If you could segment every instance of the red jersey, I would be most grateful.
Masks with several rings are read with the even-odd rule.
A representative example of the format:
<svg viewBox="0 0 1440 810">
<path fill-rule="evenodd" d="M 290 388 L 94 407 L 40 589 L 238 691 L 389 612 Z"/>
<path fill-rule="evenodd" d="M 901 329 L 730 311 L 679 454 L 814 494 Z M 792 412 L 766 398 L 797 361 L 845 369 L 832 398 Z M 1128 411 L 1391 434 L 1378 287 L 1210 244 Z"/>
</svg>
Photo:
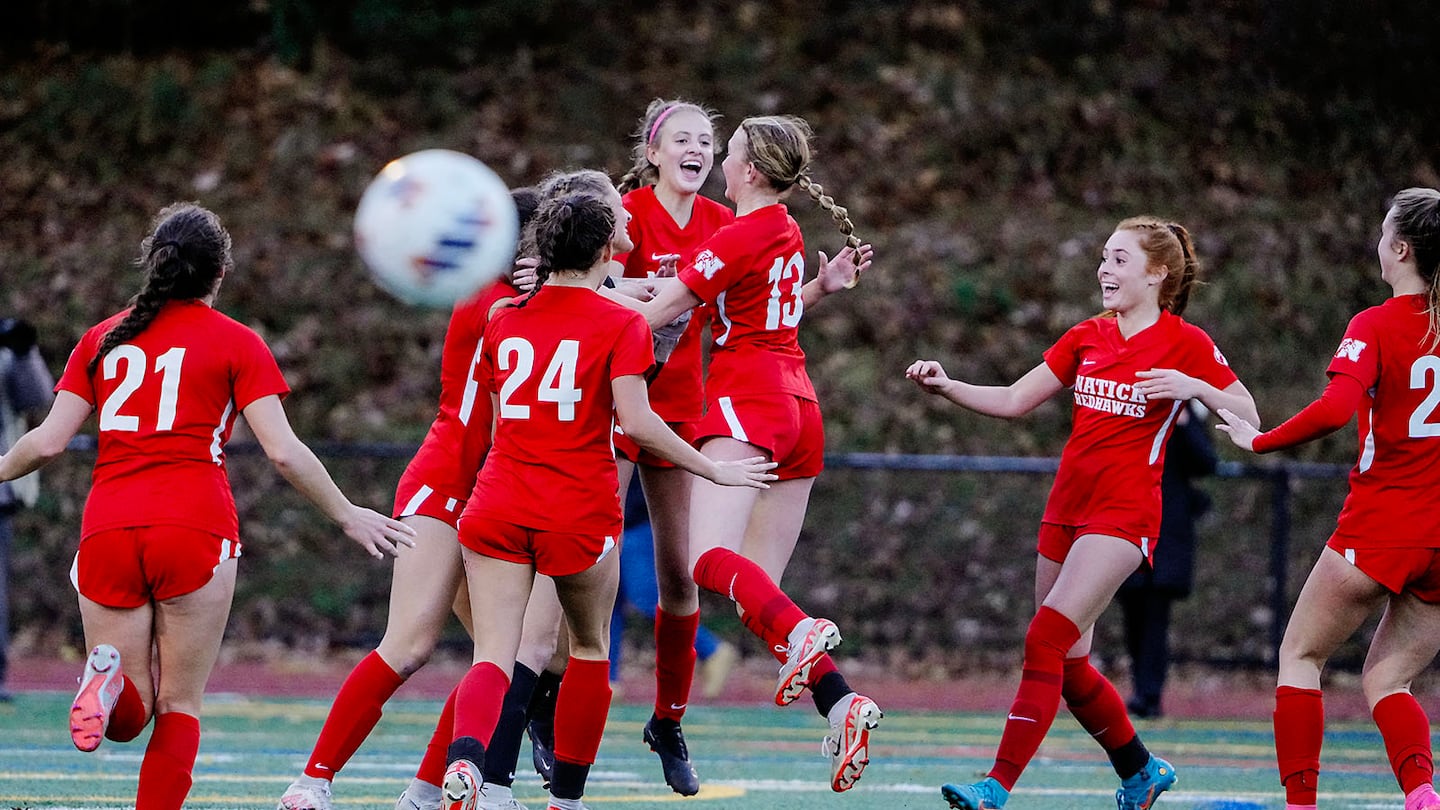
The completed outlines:
<svg viewBox="0 0 1440 810">
<path fill-rule="evenodd" d="M 1044 354 L 1044 362 L 1063 384 L 1073 389 L 1073 424 L 1044 513 L 1044 522 L 1073 526 L 1100 523 L 1133 531 L 1137 536 L 1156 538 L 1161 520 L 1161 479 L 1166 444 L 1183 401 L 1149 400 L 1132 389 L 1139 371 L 1172 368 L 1223 390 L 1238 379 L 1205 331 L 1164 310 L 1158 322 L 1125 340 L 1114 317 L 1094 317 L 1072 327 Z"/>
<path fill-rule="evenodd" d="M 611 444 L 614 402 L 610 381 L 621 376 L 645 374 L 654 363 L 651 332 L 641 314 L 609 301 L 588 288 L 545 285 L 524 307 L 505 307 L 491 319 L 481 353 L 480 380 L 498 396 L 498 420 L 493 442 L 461 520 L 474 514 L 532 529 L 579 534 L 618 535 L 621 521 L 617 471 Z"/>
<path fill-rule="evenodd" d="M 290 391 L 268 347 L 254 331 L 200 302 L 188 301 L 167 303 L 148 327 L 130 341 L 111 349 L 91 375 L 87 369 L 105 334 L 125 316 L 123 311 L 87 331 L 72 353 L 56 389 L 79 395 L 99 411 L 98 453 L 82 522 L 82 538 L 103 530 L 152 525 L 179 525 L 238 540 L 238 518 L 226 471 L 224 450 L 239 411 L 268 394 L 283 396 Z"/>
<path fill-rule="evenodd" d="M 679 254 L 679 268 L 691 263 L 701 244 L 720 228 L 734 221 L 734 211 L 708 198 L 697 195 L 689 222 L 682 228 L 657 199 L 653 186 L 645 186 L 623 195 L 624 206 L 633 215 L 628 229 L 635 247 L 630 252 L 616 257 L 624 266 L 624 276 L 632 278 L 655 277 L 658 271 L 660 255 Z M 710 320 L 705 311 L 697 311 L 659 374 L 649 385 L 651 408 L 667 422 L 695 421 L 703 413 L 702 343 L 705 324 Z"/>
<path fill-rule="evenodd" d="M 502 279 L 457 305 L 452 314 L 446 333 L 441 362 L 439 410 L 417 453 L 405 470 L 405 475 L 422 483 L 441 495 L 463 501 L 471 492 L 485 454 L 489 448 L 493 414 L 488 390 L 478 374 L 482 340 L 492 306 L 501 299 L 521 294 L 507 282 Z"/>
<path fill-rule="evenodd" d="M 1359 409 L 1359 458 L 1349 477 L 1349 490 L 1334 534 L 1350 548 L 1440 547 L 1440 357 L 1429 346 L 1428 318 L 1424 294 L 1393 297 L 1382 304 L 1362 311 L 1352 319 L 1326 373 L 1350 375 L 1366 390 Z"/>
<path fill-rule="evenodd" d="M 783 204 L 774 204 L 737 218 L 706 241 L 692 263 L 680 270 L 679 279 L 703 302 L 714 305 L 713 344 L 708 382 L 710 399 L 722 396 L 789 394 L 817 402 L 798 341 L 798 327 L 804 307 L 801 291 L 804 281 L 805 249 L 800 229 Z"/>
</svg>

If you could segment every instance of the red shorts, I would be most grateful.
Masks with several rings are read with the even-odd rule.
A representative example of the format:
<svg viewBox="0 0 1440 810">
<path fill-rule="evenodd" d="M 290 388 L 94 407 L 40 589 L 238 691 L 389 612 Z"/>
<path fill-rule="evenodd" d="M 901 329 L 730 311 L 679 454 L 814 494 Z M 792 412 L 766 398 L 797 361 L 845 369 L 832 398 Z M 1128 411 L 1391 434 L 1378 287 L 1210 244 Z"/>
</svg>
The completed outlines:
<svg viewBox="0 0 1440 810">
<path fill-rule="evenodd" d="M 610 535 L 591 535 L 556 532 L 526 528 L 509 522 L 481 516 L 466 516 L 459 529 L 459 540 L 462 546 L 484 556 L 520 564 L 533 564 L 538 573 L 552 577 L 568 576 L 585 571 L 602 561 L 619 544 L 620 526 Z"/>
<path fill-rule="evenodd" d="M 241 544 L 201 530 L 173 525 L 159 525 L 108 530 L 95 533 L 82 540 L 71 570 L 72 584 L 82 596 L 105 606 L 124 609 L 140 607 L 151 601 L 163 601 L 193 592 L 208 584 L 221 562 L 241 556 Z"/>
<path fill-rule="evenodd" d="M 767 451 L 778 466 L 772 471 L 781 480 L 814 478 L 822 471 L 824 458 L 824 429 L 818 403 L 794 395 L 746 396 L 732 397 L 722 396 L 710 402 L 706 413 L 697 425 L 696 444 L 703 444 L 704 440 L 715 437 L 727 437 L 748 443 Z"/>
<path fill-rule="evenodd" d="M 613 434 L 613 444 L 617 457 L 623 458 L 635 464 L 657 468 L 674 469 L 676 465 L 643 449 L 625 434 L 617 424 Z M 685 422 L 668 422 L 669 427 L 682 439 L 694 446 L 697 427 L 697 422 L 687 421 Z"/>
<path fill-rule="evenodd" d="M 1110 525 L 1100 524 L 1091 524 L 1080 526 L 1070 526 L 1046 522 L 1042 522 L 1038 534 L 1038 554 L 1055 562 L 1064 563 L 1076 539 L 1087 534 L 1099 534 L 1123 539 L 1140 549 L 1146 565 L 1152 562 L 1155 543 L 1153 538 L 1143 536 Z"/>
<path fill-rule="evenodd" d="M 430 517 L 456 528 L 466 503 L 466 499 L 447 496 L 434 490 L 420 481 L 418 476 L 412 477 L 407 474 L 402 476 L 397 488 L 392 517 L 397 519 L 414 515 Z"/>
<path fill-rule="evenodd" d="M 1342 541 L 1332 537 L 1327 546 L 1341 555 L 1363 573 L 1394 594 L 1409 593 L 1424 602 L 1432 604 L 1440 603 L 1440 548 L 1409 547 L 1391 548 L 1346 548 Z"/>
</svg>

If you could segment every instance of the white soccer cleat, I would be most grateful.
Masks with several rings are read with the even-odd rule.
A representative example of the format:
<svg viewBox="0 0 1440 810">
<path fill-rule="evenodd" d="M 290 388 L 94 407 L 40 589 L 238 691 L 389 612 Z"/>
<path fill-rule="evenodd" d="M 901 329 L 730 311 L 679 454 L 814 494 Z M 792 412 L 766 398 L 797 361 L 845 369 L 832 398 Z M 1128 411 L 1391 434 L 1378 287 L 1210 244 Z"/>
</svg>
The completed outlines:
<svg viewBox="0 0 1440 810">
<path fill-rule="evenodd" d="M 826 736 L 822 745 L 822 752 L 830 757 L 832 772 L 831 789 L 836 792 L 846 792 L 858 782 L 869 761 L 868 746 L 870 731 L 877 727 L 883 713 L 872 699 L 853 693 L 830 710 L 830 734 Z"/>
<path fill-rule="evenodd" d="M 123 688 L 124 683 L 119 652 L 114 646 L 100 643 L 90 652 L 70 714 L 70 727 L 73 743 L 79 751 L 90 752 L 96 750 L 103 740 L 115 704 Z"/>
<path fill-rule="evenodd" d="M 277 810 L 332 810 L 332 800 L 329 782 L 321 780 L 308 780 L 303 782 L 299 780 L 291 784 L 282 796 L 277 806 Z"/>
<path fill-rule="evenodd" d="M 413 778 L 411 783 L 396 801 L 395 810 L 441 810 L 441 791 L 438 787 Z M 430 798 L 419 798 L 422 796 L 429 796 Z"/>
<path fill-rule="evenodd" d="M 478 810 L 478 801 L 483 778 L 479 768 L 468 759 L 459 759 L 452 763 L 447 769 L 442 787 L 442 810 Z"/>
<path fill-rule="evenodd" d="M 814 664 L 830 650 L 839 646 L 842 640 L 836 624 L 826 619 L 805 619 L 797 628 L 805 628 L 798 641 L 791 643 L 787 653 L 787 660 L 780 668 L 774 702 L 780 706 L 788 705 L 798 698 L 809 684 L 809 677 Z M 809 626 L 805 627 L 805 622 L 809 622 Z"/>
<path fill-rule="evenodd" d="M 483 783 L 480 788 L 478 800 L 476 806 L 478 810 L 528 810 L 527 806 L 514 798 L 512 790 L 506 787 L 489 783 Z"/>
</svg>

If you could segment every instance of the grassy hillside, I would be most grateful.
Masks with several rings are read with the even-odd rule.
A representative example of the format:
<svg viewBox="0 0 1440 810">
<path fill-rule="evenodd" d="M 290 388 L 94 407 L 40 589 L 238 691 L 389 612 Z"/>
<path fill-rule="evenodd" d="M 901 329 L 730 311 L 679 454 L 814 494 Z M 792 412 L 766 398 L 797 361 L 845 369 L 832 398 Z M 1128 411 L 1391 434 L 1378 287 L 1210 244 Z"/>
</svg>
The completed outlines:
<svg viewBox="0 0 1440 810">
<path fill-rule="evenodd" d="M 1389 18 L 1351 3 L 1074 3 L 1063 14 L 1035 3 L 836 3 L 646 4 L 643 18 L 626 3 L 428 4 L 407 15 L 379 1 L 341 4 L 318 16 L 307 3 L 246 4 L 222 25 L 175 30 L 168 4 L 134 3 L 127 21 L 62 24 L 55 4 L 39 4 L 0 49 L 0 308 L 40 324 L 44 350 L 57 371 L 82 330 L 122 305 L 140 281 L 131 263 L 149 215 L 172 199 L 196 199 L 219 212 L 235 236 L 237 266 L 218 304 L 268 338 L 295 392 L 286 406 L 303 437 L 418 441 L 433 412 L 445 313 L 406 309 L 370 285 L 352 251 L 349 217 L 367 180 L 389 157 L 436 145 L 473 153 L 517 185 L 564 167 L 627 168 L 628 135 L 650 97 L 680 95 L 716 106 L 731 125 L 749 113 L 803 114 L 819 133 L 814 175 L 849 211 L 879 259 L 862 288 L 808 312 L 803 338 L 824 408 L 831 450 L 1056 455 L 1069 425 L 1061 400 L 1012 425 L 975 417 L 921 398 L 899 375 L 914 357 L 939 357 L 955 376 L 1004 383 L 1027 371 L 1065 327 L 1099 308 L 1094 272 L 1099 247 L 1120 217 L 1147 212 L 1177 218 L 1195 233 L 1207 280 L 1186 314 L 1213 334 L 1272 422 L 1304 404 L 1322 386 L 1324 362 L 1352 313 L 1385 297 L 1372 251 L 1387 196 L 1405 185 L 1440 185 L 1433 148 L 1440 135 L 1433 91 L 1436 22 L 1422 9 L 1386 9 Z M 871 654 L 956 663 L 933 642 L 994 644 L 1009 657 L 1027 617 L 1032 536 L 1048 481 L 842 473 L 822 481 L 792 577 L 801 600 L 863 628 L 854 640 Z M 233 634 L 320 644 L 380 627 L 388 575 L 347 549 L 256 460 L 233 465 L 250 549 Z M 73 548 L 89 460 L 76 457 L 53 471 L 43 508 L 22 518 L 26 540 L 16 553 L 17 621 L 46 641 L 77 638 L 73 596 L 59 584 Z M 1257 615 L 1225 615 L 1225 606 L 1258 602 L 1259 579 L 1228 575 L 1266 531 L 1267 502 L 1260 487 L 1227 483 L 1202 553 L 1201 610 L 1212 633 L 1186 642 L 1191 653 L 1255 652 Z M 1311 559 L 1338 507 L 1337 491 L 1317 486 L 1303 492 L 1299 562 Z M 386 504 L 399 464 L 344 462 L 341 475 L 374 505 Z M 1345 462 L 1353 458 L 1353 428 L 1296 453 L 1300 458 Z M 811 252 L 841 243 L 828 220 L 797 199 Z"/>
</svg>

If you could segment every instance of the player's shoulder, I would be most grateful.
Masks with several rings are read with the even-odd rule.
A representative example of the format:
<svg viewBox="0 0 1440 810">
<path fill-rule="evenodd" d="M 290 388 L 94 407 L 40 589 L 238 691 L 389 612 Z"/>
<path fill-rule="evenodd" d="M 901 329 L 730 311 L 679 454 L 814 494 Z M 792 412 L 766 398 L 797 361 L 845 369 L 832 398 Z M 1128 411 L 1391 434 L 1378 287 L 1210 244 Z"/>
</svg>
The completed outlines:
<svg viewBox="0 0 1440 810">
<path fill-rule="evenodd" d="M 733 223 L 736 218 L 734 211 L 727 206 L 702 195 L 697 195 L 695 201 L 695 215 L 702 217 L 707 221 L 719 223 L 723 225 Z"/>
</svg>

